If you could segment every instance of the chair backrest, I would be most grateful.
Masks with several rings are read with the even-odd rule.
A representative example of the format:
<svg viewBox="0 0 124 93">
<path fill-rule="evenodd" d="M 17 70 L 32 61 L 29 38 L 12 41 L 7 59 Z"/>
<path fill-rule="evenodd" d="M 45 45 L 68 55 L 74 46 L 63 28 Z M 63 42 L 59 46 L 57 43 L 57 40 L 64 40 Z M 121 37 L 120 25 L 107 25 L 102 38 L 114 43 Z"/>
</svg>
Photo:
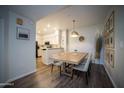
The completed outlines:
<svg viewBox="0 0 124 93">
<path fill-rule="evenodd" d="M 91 61 L 91 53 L 88 53 L 88 58 L 87 59 L 83 70 L 87 72 Z"/>
<path fill-rule="evenodd" d="M 55 53 L 64 52 L 64 49 L 50 49 L 52 50 L 48 50 L 48 59 L 50 60 L 48 60 L 50 64 L 56 63 L 55 62 L 57 61 L 54 62 L 54 60 L 50 58 L 51 55 Z"/>
</svg>

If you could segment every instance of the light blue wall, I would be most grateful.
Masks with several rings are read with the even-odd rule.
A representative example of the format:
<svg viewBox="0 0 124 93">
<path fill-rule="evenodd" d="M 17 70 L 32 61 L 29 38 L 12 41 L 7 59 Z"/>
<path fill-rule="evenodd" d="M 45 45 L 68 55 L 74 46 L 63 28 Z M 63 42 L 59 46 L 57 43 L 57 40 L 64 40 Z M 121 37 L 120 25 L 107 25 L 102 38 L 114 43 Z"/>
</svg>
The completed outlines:
<svg viewBox="0 0 124 93">
<path fill-rule="evenodd" d="M 4 52 L 2 52 L 4 61 L 2 64 L 2 66 L 0 62 L 0 65 L 3 67 L 3 68 L 1 73 L 5 73 L 0 76 L 2 78 L 0 82 L 4 82 L 13 80 L 18 79 L 18 78 L 31 73 L 35 71 L 36 69 L 35 65 L 36 67 L 35 50 L 35 33 L 36 28 L 35 23 L 34 23 L 29 19 L 17 14 L 6 9 L 6 7 L 2 7 L 2 9 L 0 5 L 0 18 L 4 20 Z M 20 18 L 23 19 L 23 23 L 25 23 L 21 26 L 20 27 L 26 28 L 30 30 L 30 40 L 17 40 L 16 37 L 16 26 L 17 28 L 16 22 L 16 18 Z"/>
<path fill-rule="evenodd" d="M 10 11 L 9 12 L 9 36 L 8 55 L 9 61 L 8 59 L 9 63 L 8 61 L 9 69 L 9 80 L 14 80 L 19 78 L 27 74 L 34 72 L 36 69 L 35 65 L 36 67 L 35 51 L 35 31 L 36 33 L 35 28 L 36 30 L 35 25 L 30 19 L 29 21 L 29 19 L 17 14 Z M 20 40 L 16 38 L 17 31 L 17 27 L 21 27 L 22 28 L 27 29 L 29 30 L 30 36 L 29 40 Z M 16 24 L 16 20 L 17 18 L 21 18 L 23 21 L 23 25 L 20 25 L 22 26 Z"/>
</svg>

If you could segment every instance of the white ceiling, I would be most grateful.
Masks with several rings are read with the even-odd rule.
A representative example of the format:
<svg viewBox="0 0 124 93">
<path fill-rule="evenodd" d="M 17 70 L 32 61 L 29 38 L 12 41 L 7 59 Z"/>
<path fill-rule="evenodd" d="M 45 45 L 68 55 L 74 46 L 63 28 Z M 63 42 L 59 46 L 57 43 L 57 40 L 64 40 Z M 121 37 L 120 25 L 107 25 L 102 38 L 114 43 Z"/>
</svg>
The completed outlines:
<svg viewBox="0 0 124 93">
<path fill-rule="evenodd" d="M 50 33 L 54 31 L 55 30 L 51 30 L 56 27 L 56 28 L 61 29 L 71 29 L 72 27 L 72 20 L 75 19 L 76 21 L 76 27 L 83 26 L 88 26 L 92 25 L 99 24 L 103 23 L 106 15 L 107 15 L 107 13 L 111 7 L 111 6 L 100 6 L 91 5 L 93 6 L 81 5 L 68 6 L 62 5 L 19 5 L 21 6 L 17 5 L 19 6 L 8 6 L 9 9 L 19 14 L 28 18 L 29 18 L 35 22 L 36 22 L 37 27 L 36 30 L 41 32 L 41 34 L 44 33 Z M 50 31 L 44 31 L 44 30 L 49 23 L 51 27 L 50 29 L 49 27 Z"/>
<path fill-rule="evenodd" d="M 65 7 L 66 7 L 68 6 L 60 5 L 11 5 L 7 6 L 8 10 L 9 8 L 10 10 L 15 12 L 21 15 L 31 19 L 31 20 L 35 22 L 48 15 L 57 11 L 59 11 Z"/>
<path fill-rule="evenodd" d="M 55 28 L 62 29 L 72 29 L 72 20 L 75 19 L 76 21 L 76 27 L 83 26 L 88 26 L 92 25 L 99 24 L 103 23 L 108 12 L 111 7 L 112 6 L 92 6 L 94 5 L 90 6 L 82 5 L 81 6 L 77 5 L 78 6 L 74 5 L 76 6 L 69 6 L 63 9 L 62 10 L 55 13 L 47 16 L 42 19 L 41 18 L 38 22 L 37 20 L 37 31 L 40 31 L 42 35 L 44 32 L 45 34 L 50 33 L 54 30 L 46 31 L 43 30 L 47 27 L 48 23 L 49 24 L 51 25 L 51 29 L 57 27 Z"/>
</svg>

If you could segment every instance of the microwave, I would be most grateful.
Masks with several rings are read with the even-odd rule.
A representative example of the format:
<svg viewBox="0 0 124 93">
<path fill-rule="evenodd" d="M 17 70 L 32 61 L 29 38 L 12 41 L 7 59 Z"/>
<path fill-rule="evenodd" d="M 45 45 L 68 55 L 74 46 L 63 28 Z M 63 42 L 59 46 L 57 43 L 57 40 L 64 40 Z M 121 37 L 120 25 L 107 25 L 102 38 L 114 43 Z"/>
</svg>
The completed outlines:
<svg viewBox="0 0 124 93">
<path fill-rule="evenodd" d="M 50 42 L 48 40 L 46 43 L 45 41 L 45 45 L 50 45 Z"/>
</svg>

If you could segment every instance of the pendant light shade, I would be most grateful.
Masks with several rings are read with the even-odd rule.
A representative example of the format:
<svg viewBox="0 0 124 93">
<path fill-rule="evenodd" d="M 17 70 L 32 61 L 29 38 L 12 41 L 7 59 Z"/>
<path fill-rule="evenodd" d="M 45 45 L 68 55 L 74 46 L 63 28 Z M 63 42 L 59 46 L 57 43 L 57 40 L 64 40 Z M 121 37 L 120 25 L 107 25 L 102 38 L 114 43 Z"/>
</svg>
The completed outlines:
<svg viewBox="0 0 124 93">
<path fill-rule="evenodd" d="M 71 33 L 71 37 L 78 37 L 79 36 L 78 32 L 75 31 L 75 20 L 73 20 L 73 31 Z"/>
<path fill-rule="evenodd" d="M 71 33 L 72 38 L 73 37 L 78 37 L 79 36 L 78 32 L 74 31 Z"/>
</svg>

